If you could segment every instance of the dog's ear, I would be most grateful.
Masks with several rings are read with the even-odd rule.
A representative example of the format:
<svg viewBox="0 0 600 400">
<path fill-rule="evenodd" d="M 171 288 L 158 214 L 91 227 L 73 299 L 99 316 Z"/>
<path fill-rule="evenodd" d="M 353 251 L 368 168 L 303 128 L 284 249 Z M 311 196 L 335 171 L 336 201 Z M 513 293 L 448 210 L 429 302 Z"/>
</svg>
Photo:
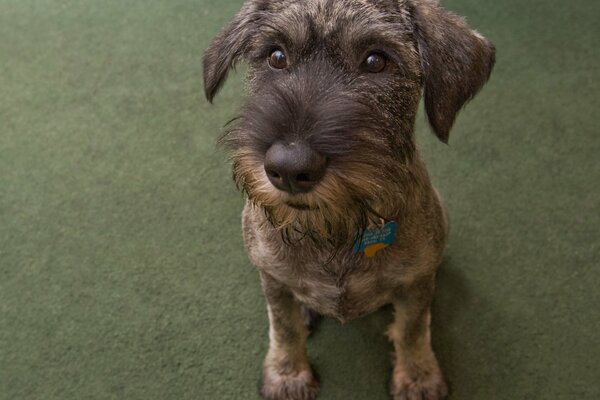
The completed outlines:
<svg viewBox="0 0 600 400">
<path fill-rule="evenodd" d="M 447 143 L 450 130 L 458 112 L 480 89 L 489 77 L 495 62 L 495 48 L 488 40 L 468 27 L 462 18 L 444 9 L 434 0 L 409 0 L 408 4 L 421 57 L 424 74 L 424 97 L 425 107 L 429 122 L 439 139 Z"/>
<path fill-rule="evenodd" d="M 211 102 L 225 81 L 229 71 L 243 56 L 247 50 L 255 22 L 255 8 L 253 2 L 249 0 L 229 23 L 215 38 L 204 53 L 203 62 L 203 67 L 204 87 L 206 98 Z"/>
</svg>

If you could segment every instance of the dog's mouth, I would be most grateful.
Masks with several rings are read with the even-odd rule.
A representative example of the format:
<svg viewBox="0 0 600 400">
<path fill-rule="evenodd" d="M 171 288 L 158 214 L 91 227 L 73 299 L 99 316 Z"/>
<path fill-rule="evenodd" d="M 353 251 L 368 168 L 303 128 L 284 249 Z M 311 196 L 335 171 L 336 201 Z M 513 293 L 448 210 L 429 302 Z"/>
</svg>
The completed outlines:
<svg viewBox="0 0 600 400">
<path fill-rule="evenodd" d="M 288 202 L 284 203 L 289 207 L 299 210 L 306 211 L 311 210 L 315 210 L 319 208 L 317 207 L 311 207 L 311 206 L 307 204 Z"/>
</svg>

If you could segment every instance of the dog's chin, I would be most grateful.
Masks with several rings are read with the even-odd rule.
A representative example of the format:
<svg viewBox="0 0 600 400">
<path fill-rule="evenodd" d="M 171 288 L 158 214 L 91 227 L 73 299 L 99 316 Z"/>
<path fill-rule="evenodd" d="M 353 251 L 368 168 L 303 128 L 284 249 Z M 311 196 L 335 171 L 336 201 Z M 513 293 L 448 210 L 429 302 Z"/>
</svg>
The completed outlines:
<svg viewBox="0 0 600 400">
<path fill-rule="evenodd" d="M 360 217 L 351 212 L 352 207 L 340 207 L 335 204 L 330 205 L 315 198 L 307 199 L 306 194 L 304 199 L 281 199 L 281 201 L 266 204 L 255 198 L 248 198 L 256 208 L 260 209 L 276 232 L 281 235 L 284 243 L 291 245 L 309 242 L 316 242 L 322 245 L 328 243 L 334 246 L 341 246 L 354 240 L 360 226 Z"/>
</svg>

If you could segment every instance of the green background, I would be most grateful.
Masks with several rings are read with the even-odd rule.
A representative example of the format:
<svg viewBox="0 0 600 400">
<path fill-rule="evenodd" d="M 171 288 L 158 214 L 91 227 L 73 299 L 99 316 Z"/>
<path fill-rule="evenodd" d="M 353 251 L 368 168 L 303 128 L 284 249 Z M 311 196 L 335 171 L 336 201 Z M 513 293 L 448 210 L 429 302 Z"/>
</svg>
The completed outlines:
<svg viewBox="0 0 600 400">
<path fill-rule="evenodd" d="M 243 99 L 242 74 L 233 75 L 212 107 L 202 98 L 201 54 L 215 34 L 239 8 L 241 1 L 140 0 L 136 1 L 0 0 L 0 400 L 40 399 L 256 399 L 261 362 L 267 346 L 267 319 L 257 275 L 243 251 L 239 218 L 244 199 L 233 186 L 225 153 L 216 148 L 216 139 Z M 446 200 L 452 223 L 449 254 L 440 271 L 433 315 L 433 343 L 452 390 L 452 399 L 600 399 L 600 254 L 599 81 L 600 3 L 596 0 L 447 0 L 444 5 L 460 14 L 496 44 L 498 62 L 488 86 L 459 116 L 447 147 L 435 139 L 420 114 L 416 135 L 434 182 Z M 309 354 L 322 379 L 321 399 L 385 399 L 392 350 L 382 332 L 391 319 L 389 308 L 343 326 L 325 319 L 309 342 Z"/>
</svg>

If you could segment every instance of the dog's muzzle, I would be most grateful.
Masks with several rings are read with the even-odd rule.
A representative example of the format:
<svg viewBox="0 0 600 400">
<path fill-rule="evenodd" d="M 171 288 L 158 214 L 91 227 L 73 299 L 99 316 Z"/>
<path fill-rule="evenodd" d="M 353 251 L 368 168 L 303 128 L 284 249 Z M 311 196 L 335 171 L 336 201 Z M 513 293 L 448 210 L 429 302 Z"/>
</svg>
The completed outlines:
<svg viewBox="0 0 600 400">
<path fill-rule="evenodd" d="M 327 158 L 312 149 L 308 144 L 301 142 L 294 142 L 289 144 L 285 144 L 281 142 L 277 142 L 270 147 L 265 156 L 264 167 L 269 180 L 278 189 L 292 194 L 309 192 L 324 176 L 327 166 Z"/>
</svg>

